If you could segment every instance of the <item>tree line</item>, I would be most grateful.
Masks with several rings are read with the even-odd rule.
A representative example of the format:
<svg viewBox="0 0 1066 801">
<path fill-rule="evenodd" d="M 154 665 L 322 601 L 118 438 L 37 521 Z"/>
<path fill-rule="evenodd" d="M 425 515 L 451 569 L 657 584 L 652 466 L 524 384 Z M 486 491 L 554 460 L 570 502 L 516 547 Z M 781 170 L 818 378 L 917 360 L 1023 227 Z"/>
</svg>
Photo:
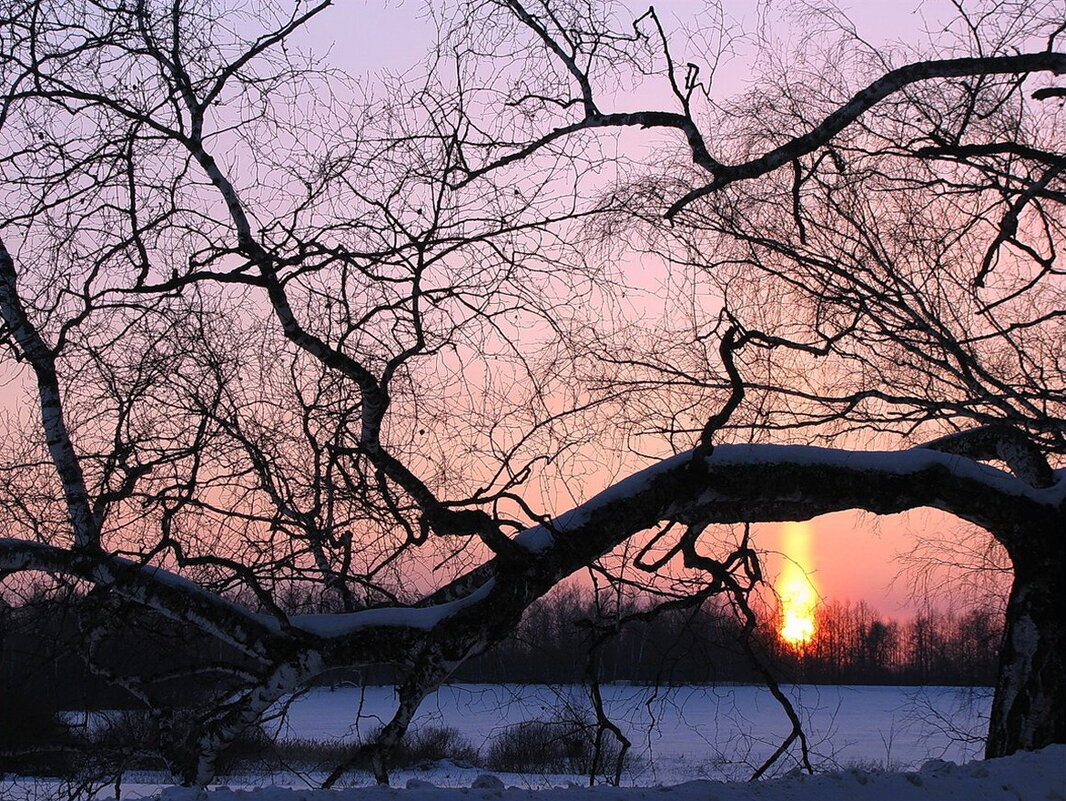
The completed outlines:
<svg viewBox="0 0 1066 801">
<path fill-rule="evenodd" d="M 594 594 L 567 587 L 534 604 L 511 635 L 455 672 L 454 681 L 497 683 L 581 683 L 586 681 L 670 684 L 756 683 L 762 680 L 742 646 L 744 628 L 727 606 L 707 603 L 693 609 L 669 611 L 640 620 L 640 613 L 653 608 L 649 597 L 637 596 L 607 609 Z M 0 680 L 6 686 L 20 686 L 47 708 L 97 708 L 138 703 L 127 677 L 134 675 L 162 701 L 177 706 L 196 700 L 198 684 L 216 668 L 219 676 L 241 668 L 241 654 L 197 633 L 195 629 L 143 612 L 131 612 L 123 629 L 88 643 L 83 612 L 67 598 L 37 598 L 3 610 L 0 640 Z M 815 639 L 800 649 L 781 642 L 773 614 L 764 615 L 752 636 L 755 651 L 780 681 L 801 683 L 993 686 L 1001 624 L 986 608 L 960 612 L 931 609 L 903 621 L 883 617 L 866 603 L 828 602 L 818 608 Z M 386 665 L 324 673 L 319 683 L 392 683 L 396 677 Z"/>
<path fill-rule="evenodd" d="M 651 603 L 638 597 L 606 619 L 594 598 L 575 591 L 552 594 L 531 608 L 513 635 L 457 671 L 456 680 L 521 683 L 579 683 L 587 679 L 589 659 L 594 658 L 594 674 L 599 681 L 644 684 L 711 684 L 721 682 L 760 683 L 760 676 L 741 644 L 745 629 L 728 607 L 708 603 L 696 609 L 667 612 L 652 619 L 622 626 L 591 656 L 592 633 Z M 752 636 L 756 653 L 782 682 L 828 684 L 993 686 L 1002 627 L 997 615 L 983 608 L 960 612 L 930 608 L 909 619 L 887 619 L 865 603 L 828 602 L 818 608 L 815 639 L 799 650 L 780 641 L 774 615 L 765 614 Z"/>
</svg>

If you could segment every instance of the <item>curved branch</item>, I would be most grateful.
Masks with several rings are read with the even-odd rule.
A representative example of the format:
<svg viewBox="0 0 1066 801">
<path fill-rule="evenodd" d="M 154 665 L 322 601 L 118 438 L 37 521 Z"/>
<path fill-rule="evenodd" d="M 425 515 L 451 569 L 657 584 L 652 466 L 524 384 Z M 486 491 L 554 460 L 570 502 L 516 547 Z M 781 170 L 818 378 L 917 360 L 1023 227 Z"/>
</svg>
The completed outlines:
<svg viewBox="0 0 1066 801">
<path fill-rule="evenodd" d="M 812 152 L 825 145 L 868 110 L 889 96 L 916 82 L 939 78 L 1025 73 L 1047 71 L 1057 75 L 1066 73 L 1066 53 L 1041 52 L 1011 56 L 979 58 L 975 57 L 917 62 L 892 70 L 859 92 L 810 131 L 785 143 L 762 156 L 737 165 L 726 165 L 714 170 L 714 180 L 709 184 L 691 191 L 670 206 L 665 215 L 669 220 L 692 202 L 737 181 L 759 177 Z"/>
<path fill-rule="evenodd" d="M 551 532 L 539 525 L 519 534 L 517 540 L 564 576 L 638 532 L 652 528 L 664 520 L 688 525 L 803 520 L 838 510 L 859 509 L 879 514 L 892 514 L 920 507 L 938 508 L 986 529 L 1009 547 L 1017 543 L 1020 533 L 1035 526 L 1053 527 L 1060 521 L 1066 502 L 1066 475 L 1058 470 L 1054 485 L 1039 489 L 1008 473 L 966 457 L 919 447 L 901 451 L 860 451 L 793 445 L 750 444 L 746 445 L 718 445 L 709 456 L 693 450 L 668 458 L 623 480 L 578 507 L 554 519 Z"/>
<path fill-rule="evenodd" d="M 0 571 L 40 571 L 77 577 L 98 586 L 108 587 L 121 596 L 155 610 L 172 619 L 190 623 L 235 647 L 247 655 L 262 660 L 277 637 L 279 632 L 275 622 L 265 616 L 257 615 L 208 591 L 191 581 L 163 569 L 130 561 L 98 552 L 71 551 L 40 543 L 14 539 L 0 539 Z"/>
<path fill-rule="evenodd" d="M 1036 488 L 1046 488 L 1053 485 L 1055 476 L 1044 453 L 1024 433 L 1010 426 L 986 426 L 945 436 L 927 443 L 924 447 L 946 453 L 956 454 L 979 460 L 997 459 L 1005 462 L 1016 476 Z"/>
</svg>

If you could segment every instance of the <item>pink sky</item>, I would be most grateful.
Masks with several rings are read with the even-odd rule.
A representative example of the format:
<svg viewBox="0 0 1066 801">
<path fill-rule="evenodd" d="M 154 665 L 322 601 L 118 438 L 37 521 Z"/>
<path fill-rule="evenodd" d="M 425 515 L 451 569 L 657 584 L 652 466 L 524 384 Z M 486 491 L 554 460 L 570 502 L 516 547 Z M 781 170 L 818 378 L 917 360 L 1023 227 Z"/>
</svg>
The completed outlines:
<svg viewBox="0 0 1066 801">
<path fill-rule="evenodd" d="M 821 517 L 812 522 L 814 534 L 812 553 L 815 584 L 827 600 L 865 601 L 886 615 L 909 616 L 925 602 L 912 596 L 910 581 L 899 576 L 901 566 L 895 556 L 912 548 L 915 533 L 934 533 L 958 523 L 937 512 L 919 510 L 908 514 L 876 519 L 873 515 L 847 512 Z M 415 62 L 434 37 L 418 2 L 385 3 L 356 0 L 340 4 L 315 22 L 309 44 L 318 52 L 332 46 L 331 59 L 354 73 L 373 75 L 383 70 L 398 72 Z M 874 45 L 892 41 L 919 43 L 935 17 L 950 10 L 948 2 L 885 2 L 868 0 L 845 5 L 860 34 Z M 707 4 L 699 0 L 673 0 L 654 4 L 666 27 L 689 26 L 694 19 L 706 22 L 713 19 L 702 12 Z M 717 73 L 714 92 L 720 98 L 745 87 L 751 76 L 746 62 L 739 56 Z M 725 0 L 724 13 L 750 29 L 758 25 L 757 4 L 751 0 Z M 760 544 L 773 552 L 780 547 L 780 526 L 766 525 L 757 528 Z M 771 22 L 785 3 L 761 3 Z M 769 574 L 776 574 L 781 560 L 772 554 L 766 560 Z M 654 275 L 637 276 L 636 282 L 650 287 L 658 280 Z M 647 4 L 629 3 L 638 13 L 647 8 Z M 778 35 L 787 38 L 790 30 L 779 26 Z M 586 496 L 599 489 L 591 486 Z"/>
<path fill-rule="evenodd" d="M 900 568 L 895 555 L 911 548 L 915 532 L 935 533 L 956 523 L 942 515 L 922 510 L 907 515 L 880 519 L 856 513 L 842 513 L 813 520 L 812 554 L 814 579 L 823 596 L 830 600 L 853 601 L 864 600 L 887 615 L 907 616 L 921 604 L 912 597 L 908 581 L 897 578 Z M 353 73 L 371 77 L 383 71 L 400 72 L 415 62 L 433 42 L 433 32 L 420 2 L 389 3 L 349 0 L 335 5 L 315 20 L 301 44 L 317 53 L 329 53 L 329 61 Z M 927 19 L 947 3 L 859 2 L 850 6 L 860 33 L 876 42 L 888 39 L 920 39 L 925 22 L 914 10 L 920 6 Z M 721 96 L 743 87 L 748 74 L 743 61 L 738 59 L 721 72 L 715 90 Z M 683 0 L 656 4 L 665 22 L 690 18 L 705 4 Z M 725 4 L 726 14 L 754 26 L 753 1 L 728 0 Z M 765 525 L 757 529 L 760 545 L 772 551 L 780 546 L 780 526 Z M 780 561 L 772 556 L 768 560 L 768 573 L 775 575 Z M 653 276 L 645 275 L 640 283 L 655 281 Z M 601 487 L 593 486 L 585 494 L 586 498 Z M 771 14 L 776 4 L 768 3 Z"/>
<path fill-rule="evenodd" d="M 813 520 L 812 566 L 816 585 L 826 600 L 865 601 L 887 615 L 909 616 L 926 601 L 913 597 L 909 580 L 899 578 L 900 565 L 895 556 L 912 548 L 916 534 L 936 532 L 959 523 L 939 513 L 922 509 L 908 514 L 882 518 L 847 511 Z M 311 24 L 302 45 L 328 57 L 331 63 L 370 80 L 384 72 L 401 73 L 415 64 L 434 42 L 434 31 L 423 3 L 414 1 L 348 0 L 334 5 Z M 873 46 L 898 42 L 918 44 L 927 38 L 937 18 L 954 13 L 948 0 L 862 0 L 843 4 L 859 35 Z M 770 22 L 774 37 L 788 42 L 794 30 L 780 22 L 786 3 L 773 1 L 722 0 L 724 15 L 754 32 L 762 22 Z M 703 0 L 671 0 L 654 4 L 667 29 L 690 28 L 695 23 L 709 25 L 716 21 Z M 720 98 L 747 87 L 752 80 L 743 45 L 738 56 L 721 66 L 715 78 L 713 93 Z M 773 552 L 780 547 L 780 526 L 766 525 L 757 528 L 762 546 Z M 638 284 L 653 288 L 659 278 L 649 273 L 632 278 Z M 766 567 L 772 577 L 779 570 L 780 558 L 769 555 Z M 682 61 L 689 55 L 675 41 L 675 56 Z M 647 9 L 646 3 L 629 2 L 637 15 Z M 566 492 L 558 491 L 561 508 L 550 511 L 565 512 Z M 583 497 L 588 497 L 602 487 L 589 485 Z M 639 135 L 627 136 L 626 141 L 638 144 Z M 655 94 L 645 97 L 649 105 L 654 105 Z M 661 134 L 648 141 L 659 143 Z"/>
</svg>

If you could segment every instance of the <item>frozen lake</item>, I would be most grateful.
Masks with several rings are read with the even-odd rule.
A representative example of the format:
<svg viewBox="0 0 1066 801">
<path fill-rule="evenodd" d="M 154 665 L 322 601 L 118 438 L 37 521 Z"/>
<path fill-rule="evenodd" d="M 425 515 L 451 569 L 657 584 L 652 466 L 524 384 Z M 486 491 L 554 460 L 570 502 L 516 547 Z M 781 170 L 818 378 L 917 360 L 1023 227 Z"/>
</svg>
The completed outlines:
<svg viewBox="0 0 1066 801">
<path fill-rule="evenodd" d="M 784 712 L 765 688 L 749 686 L 692 686 L 655 688 L 606 684 L 602 689 L 608 713 L 632 741 L 636 763 L 625 781 L 637 785 L 668 784 L 699 778 L 726 779 L 746 778 L 774 749 L 790 728 Z M 990 688 L 807 686 L 785 688 L 803 717 L 816 767 L 853 766 L 908 769 L 934 758 L 962 762 L 980 756 L 991 696 Z M 571 710 L 589 710 L 586 690 L 579 686 L 457 684 L 445 686 L 424 701 L 412 727 L 452 726 L 483 752 L 494 736 L 510 725 L 530 719 L 550 719 Z M 317 688 L 293 700 L 271 727 L 283 738 L 305 737 L 354 739 L 387 722 L 397 704 L 391 687 Z"/>
</svg>

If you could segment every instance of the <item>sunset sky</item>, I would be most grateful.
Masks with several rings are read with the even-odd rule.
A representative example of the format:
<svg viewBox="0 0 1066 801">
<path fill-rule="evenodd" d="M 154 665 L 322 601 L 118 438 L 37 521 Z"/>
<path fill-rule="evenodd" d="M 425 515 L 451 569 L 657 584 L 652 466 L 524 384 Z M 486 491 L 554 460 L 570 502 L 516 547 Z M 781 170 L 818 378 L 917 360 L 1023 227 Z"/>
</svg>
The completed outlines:
<svg viewBox="0 0 1066 801">
<path fill-rule="evenodd" d="M 887 616 L 909 617 L 928 602 L 941 603 L 942 597 L 931 598 L 903 574 L 896 555 L 911 550 L 920 535 L 936 535 L 958 529 L 963 523 L 932 510 L 918 510 L 907 514 L 881 518 L 869 514 L 846 512 L 821 517 L 811 522 L 810 570 L 823 599 L 854 602 L 863 600 Z M 338 4 L 312 23 L 306 46 L 317 53 L 329 53 L 329 60 L 354 74 L 366 75 L 369 80 L 383 72 L 404 72 L 433 44 L 433 31 L 421 3 L 351 0 Z M 844 5 L 859 34 L 872 44 L 887 43 L 920 44 L 935 35 L 937 18 L 954 12 L 949 2 L 859 0 Z M 782 3 L 727 0 L 721 4 L 725 17 L 752 31 L 765 19 L 777 37 L 787 39 L 790 30 L 779 23 Z M 691 28 L 695 22 L 713 23 L 715 15 L 706 10 L 714 7 L 699 0 L 671 0 L 653 4 L 668 29 Z M 715 96 L 723 98 L 748 87 L 752 80 L 744 52 L 719 67 L 712 90 Z M 768 574 L 775 576 L 780 570 L 784 526 L 767 524 L 755 527 L 760 545 L 773 553 L 766 558 Z M 663 135 L 645 136 L 627 134 L 627 143 L 646 148 L 660 142 Z M 644 273 L 635 277 L 637 283 L 653 285 L 656 276 Z M 653 105 L 657 93 L 650 91 L 639 99 Z M 648 4 L 630 3 L 629 7 L 640 13 Z"/>
<path fill-rule="evenodd" d="M 717 728 L 699 744 L 712 762 L 752 768 L 752 780 L 827 756 L 843 761 L 835 722 L 809 740 L 802 730 L 826 683 L 889 690 L 894 716 L 909 688 L 995 687 L 980 729 L 959 727 L 917 697 L 909 715 L 995 759 L 1061 742 L 1066 689 L 1062 572 L 1066 499 L 1066 205 L 1063 0 L 677 0 L 429 0 L 235 0 L 117 4 L 23 1 L 3 24 L 0 289 L 0 624 L 12 627 L 0 682 L 45 716 L 1 756 L 44 776 L 80 750 L 96 783 L 145 766 L 201 791 L 237 768 L 236 751 L 326 789 L 362 773 L 387 786 L 419 737 L 450 761 L 468 750 L 457 729 L 420 728 L 418 709 L 451 682 L 590 686 L 594 708 L 561 702 L 471 743 L 469 764 L 505 774 L 528 766 L 494 759 L 498 731 L 520 752 L 551 727 L 588 742 L 587 780 L 624 780 L 627 740 L 597 686 L 683 688 L 718 701 L 763 678 L 787 728 L 757 724 L 738 703 L 704 714 Z M 389 711 L 348 705 L 350 743 L 263 740 L 290 700 L 324 683 L 387 684 Z M 111 708 L 113 689 L 151 724 L 67 731 L 60 710 Z M 725 716 L 743 721 L 740 759 L 715 746 Z M 893 762 L 896 722 L 870 740 Z"/>
<path fill-rule="evenodd" d="M 887 615 L 908 616 L 928 601 L 939 602 L 942 598 L 926 598 L 920 588 L 916 597 L 911 582 L 901 575 L 897 554 L 911 550 L 919 536 L 934 535 L 960 527 L 962 523 L 932 511 L 921 510 L 904 515 L 882 518 L 847 511 L 811 521 L 810 568 L 815 585 L 826 600 L 865 601 Z M 421 2 L 380 2 L 348 0 L 335 5 L 311 23 L 308 30 L 297 37 L 295 43 L 325 57 L 328 62 L 364 78 L 369 86 L 381 72 L 401 72 L 417 62 L 432 44 L 434 31 Z M 895 41 L 918 43 L 926 39 L 939 13 L 951 11 L 951 3 L 908 0 L 900 2 L 852 2 L 848 10 L 860 34 L 872 43 Z M 719 69 L 712 91 L 717 97 L 726 97 L 747 87 L 751 79 L 742 45 L 738 45 L 738 55 Z M 703 2 L 674 0 L 655 4 L 665 24 L 676 29 L 691 25 L 693 20 L 715 21 L 713 15 L 705 15 Z M 767 570 L 772 578 L 781 569 L 782 526 L 767 524 L 756 527 L 758 543 L 769 551 Z M 760 22 L 755 3 L 747 0 L 729 0 L 723 4 L 725 16 L 754 31 Z M 630 267 L 632 283 L 653 288 L 659 277 L 634 262 Z M 776 36 L 787 37 L 790 31 L 776 22 L 776 3 L 759 4 Z M 626 143 L 648 149 L 662 142 L 663 135 L 646 136 L 628 133 Z M 626 101 L 655 104 L 657 96 L 652 90 Z M 574 491 L 587 497 L 602 488 L 592 479 L 589 487 Z M 565 511 L 566 497 L 560 497 L 555 513 Z M 8 404 L 15 393 L 5 393 Z"/>
</svg>

